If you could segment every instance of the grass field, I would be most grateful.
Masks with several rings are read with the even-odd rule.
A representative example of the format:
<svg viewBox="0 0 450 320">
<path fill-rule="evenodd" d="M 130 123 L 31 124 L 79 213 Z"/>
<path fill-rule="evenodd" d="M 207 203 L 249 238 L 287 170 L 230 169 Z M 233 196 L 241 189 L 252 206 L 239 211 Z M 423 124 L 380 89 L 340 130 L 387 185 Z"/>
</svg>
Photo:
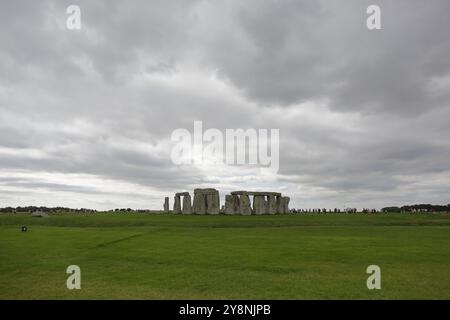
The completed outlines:
<svg viewBox="0 0 450 320">
<path fill-rule="evenodd" d="M 450 214 L 397 214 L 355 215 L 339 214 L 255 216 L 193 216 L 146 214 L 123 214 L 100 213 L 93 215 L 61 214 L 42 219 L 23 214 L 0 214 L 0 299 L 422 299 L 450 299 Z M 372 264 L 381 266 L 381 290 L 368 290 L 366 286 L 366 267 Z M 73 264 L 81 267 L 81 290 L 67 290 L 66 285 L 66 267 Z M 28 232 L 21 232 L 21 225 L 28 225 Z"/>
</svg>

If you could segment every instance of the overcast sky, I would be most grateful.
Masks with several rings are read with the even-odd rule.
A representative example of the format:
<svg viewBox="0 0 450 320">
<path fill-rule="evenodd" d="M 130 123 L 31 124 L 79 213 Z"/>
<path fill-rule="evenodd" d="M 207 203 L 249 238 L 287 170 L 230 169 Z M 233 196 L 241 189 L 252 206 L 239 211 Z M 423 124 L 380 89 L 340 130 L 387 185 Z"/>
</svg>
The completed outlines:
<svg viewBox="0 0 450 320">
<path fill-rule="evenodd" d="M 134 1 L 0 1 L 0 207 L 26 205 L 85 207 L 104 209 L 120 207 L 161 209 L 164 197 L 182 191 L 191 191 L 197 187 L 217 187 L 223 195 L 231 190 L 262 190 L 282 192 L 291 197 L 291 207 L 375 207 L 416 203 L 450 204 L 450 4 L 449 0 L 293 1 Z M 171 133 L 178 128 L 193 130 L 193 120 L 202 120 L 204 128 L 232 129 L 243 128 L 280 129 L 280 166 L 278 174 L 267 176 L 255 168 L 230 166 L 205 167 L 200 165 L 178 166 L 171 161 Z M 366 9 L 371 3 L 381 6 L 382 30 L 368 30 Z M 68 30 L 66 9 L 71 3 L 81 7 L 81 30 Z"/>
</svg>

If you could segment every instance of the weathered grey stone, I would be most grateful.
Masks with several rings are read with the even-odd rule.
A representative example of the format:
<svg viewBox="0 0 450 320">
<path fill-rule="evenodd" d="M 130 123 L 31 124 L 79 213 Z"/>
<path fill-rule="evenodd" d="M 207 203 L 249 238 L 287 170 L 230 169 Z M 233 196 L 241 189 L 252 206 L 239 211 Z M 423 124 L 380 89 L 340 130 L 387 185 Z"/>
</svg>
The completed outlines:
<svg viewBox="0 0 450 320">
<path fill-rule="evenodd" d="M 240 209 L 239 196 L 235 195 L 226 195 L 225 198 L 225 214 L 235 214 L 240 213 Z"/>
<path fill-rule="evenodd" d="M 194 204 L 193 209 L 194 213 L 201 214 L 219 214 L 220 210 L 220 199 L 218 190 L 211 188 L 204 189 L 194 189 Z"/>
<path fill-rule="evenodd" d="M 197 188 L 195 189 L 194 190 L 194 195 L 197 192 L 205 194 L 214 194 L 218 193 L 218 190 L 213 188 Z"/>
<path fill-rule="evenodd" d="M 277 213 L 284 213 L 284 208 L 282 198 L 284 197 L 278 196 L 277 195 L 276 200 Z"/>
<path fill-rule="evenodd" d="M 234 210 L 233 197 L 232 195 L 226 195 L 225 198 L 225 214 L 235 214 Z"/>
<path fill-rule="evenodd" d="M 174 202 L 173 213 L 176 214 L 180 214 L 181 212 L 181 207 L 180 196 L 175 196 L 174 198 Z"/>
<path fill-rule="evenodd" d="M 233 191 L 229 193 L 232 195 L 243 195 L 247 194 L 247 191 Z"/>
<path fill-rule="evenodd" d="M 235 214 L 238 213 L 240 213 L 240 197 L 236 195 L 232 195 L 233 199 L 233 210 Z"/>
<path fill-rule="evenodd" d="M 284 214 L 286 213 L 290 213 L 289 206 L 290 197 L 286 197 L 282 196 L 284 197 L 277 197 L 277 201 L 278 213 Z"/>
<path fill-rule="evenodd" d="M 184 194 L 183 198 L 183 202 L 182 213 L 185 214 L 191 214 L 192 212 L 191 197 L 189 193 L 185 194 Z"/>
<path fill-rule="evenodd" d="M 289 197 L 282 197 L 283 201 L 283 210 L 284 212 L 282 213 L 290 213 L 289 205 L 290 199 Z"/>
<path fill-rule="evenodd" d="M 281 196 L 281 193 L 275 192 L 265 192 L 247 191 L 233 191 L 229 194 L 234 195 L 244 195 L 244 194 L 256 196 L 254 195 L 260 195 L 267 196 L 271 195 L 276 196 Z"/>
<path fill-rule="evenodd" d="M 165 197 L 163 208 L 164 213 L 169 213 L 169 197 Z"/>
<path fill-rule="evenodd" d="M 242 194 L 244 195 L 240 195 L 239 201 L 240 205 L 239 213 L 243 215 L 250 215 L 252 214 L 252 210 L 250 204 L 250 199 L 248 195 L 246 194 Z"/>
<path fill-rule="evenodd" d="M 273 214 L 277 213 L 277 208 L 276 197 L 273 195 L 268 195 L 267 206 L 267 213 L 269 214 Z"/>
<path fill-rule="evenodd" d="M 220 203 L 219 194 L 217 190 L 217 193 L 207 194 L 206 195 L 206 199 L 207 213 L 210 214 L 219 214 L 220 207 Z"/>
<path fill-rule="evenodd" d="M 206 195 L 200 192 L 194 192 L 193 208 L 193 212 L 196 214 L 206 214 Z"/>
<path fill-rule="evenodd" d="M 281 193 L 273 192 L 261 192 L 233 191 L 230 195 L 226 195 L 225 200 L 225 204 L 220 208 L 220 198 L 218 190 L 211 188 L 196 188 L 194 192 L 193 204 L 191 206 L 191 197 L 189 192 L 180 192 L 175 194 L 173 214 L 179 213 L 188 214 L 192 213 L 201 214 L 211 214 L 216 215 L 220 213 L 231 214 L 241 214 L 245 215 L 256 214 L 258 215 L 263 214 L 290 213 L 289 204 L 290 198 L 282 196 Z M 168 198 L 165 198 L 164 211 L 167 212 L 169 207 Z M 249 195 L 253 195 L 253 210 L 250 201 Z M 183 208 L 181 208 L 181 197 L 183 197 Z"/>
<path fill-rule="evenodd" d="M 259 215 L 267 213 L 266 203 L 265 196 L 261 195 L 255 195 L 253 199 L 253 213 L 257 215 Z"/>
</svg>

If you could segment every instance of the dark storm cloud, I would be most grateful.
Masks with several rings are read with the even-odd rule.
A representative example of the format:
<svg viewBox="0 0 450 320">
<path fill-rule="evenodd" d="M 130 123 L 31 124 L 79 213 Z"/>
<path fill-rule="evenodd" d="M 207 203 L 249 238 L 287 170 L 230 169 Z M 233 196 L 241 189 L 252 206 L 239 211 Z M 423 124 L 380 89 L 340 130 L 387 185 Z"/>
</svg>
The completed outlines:
<svg viewBox="0 0 450 320">
<path fill-rule="evenodd" d="M 417 1 L 376 1 L 382 10 L 382 30 L 374 32 L 365 28 L 365 10 L 372 1 L 351 1 L 341 2 L 323 1 L 306 4 L 298 1 L 268 1 L 265 6 L 258 7 L 257 2 L 248 2 L 241 8 L 235 20 L 247 41 L 248 54 L 239 55 L 239 60 L 229 53 L 231 48 L 238 52 L 242 50 L 240 42 L 218 43 L 215 49 L 226 53 L 213 56 L 224 74 L 239 87 L 244 89 L 248 96 L 264 104 L 276 104 L 289 105 L 313 99 L 330 98 L 330 108 L 370 113 L 382 111 L 393 114 L 409 115 L 426 111 L 431 108 L 447 106 L 448 100 L 442 101 L 438 96 L 449 91 L 444 89 L 434 94 L 428 91 L 432 79 L 450 73 L 450 63 L 447 57 L 450 48 L 449 21 L 446 14 L 450 8 L 448 1 L 435 1 L 428 3 Z"/>
</svg>

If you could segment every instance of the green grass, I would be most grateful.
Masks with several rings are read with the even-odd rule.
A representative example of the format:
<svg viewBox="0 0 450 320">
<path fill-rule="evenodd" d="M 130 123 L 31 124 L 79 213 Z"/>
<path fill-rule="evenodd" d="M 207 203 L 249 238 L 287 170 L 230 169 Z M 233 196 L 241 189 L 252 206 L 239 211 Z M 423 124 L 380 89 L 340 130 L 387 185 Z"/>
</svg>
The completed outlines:
<svg viewBox="0 0 450 320">
<path fill-rule="evenodd" d="M 184 216 L 149 214 L 101 213 L 93 215 L 62 214 L 43 218 L 33 218 L 26 214 L 0 215 L 0 299 L 450 299 L 450 214 L 403 214 L 351 215 L 343 214 L 252 216 Z M 382 290 L 368 290 L 366 286 L 366 267 L 372 264 L 380 265 L 382 274 Z M 82 273 L 82 290 L 68 290 L 66 286 L 66 267 L 73 264 L 79 265 Z M 21 225 L 27 225 L 29 229 L 26 233 L 20 231 Z"/>
</svg>

